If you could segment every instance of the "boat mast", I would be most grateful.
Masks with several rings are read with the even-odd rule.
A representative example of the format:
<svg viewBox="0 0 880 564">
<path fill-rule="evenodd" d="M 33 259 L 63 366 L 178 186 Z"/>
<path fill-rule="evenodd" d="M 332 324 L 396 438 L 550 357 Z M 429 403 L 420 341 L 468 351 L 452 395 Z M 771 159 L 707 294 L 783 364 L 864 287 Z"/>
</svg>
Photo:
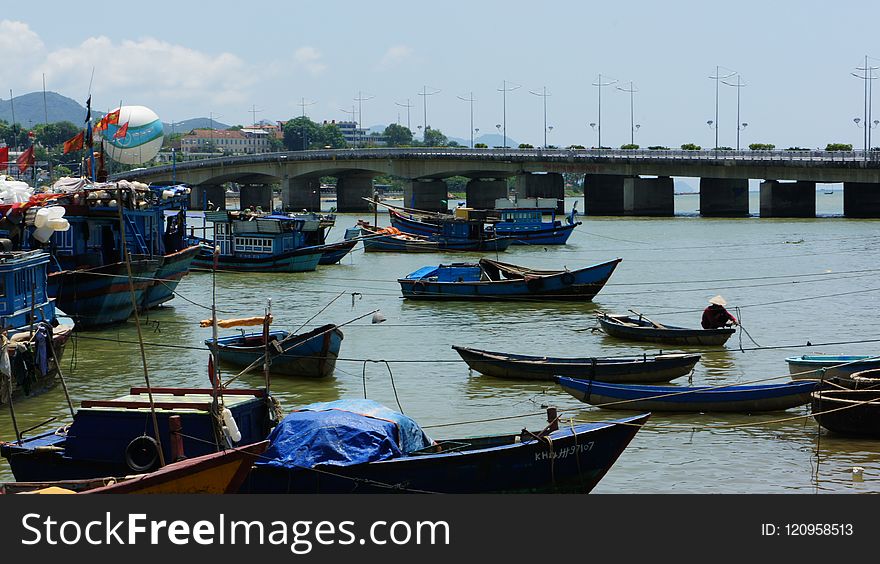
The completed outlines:
<svg viewBox="0 0 880 564">
<path fill-rule="evenodd" d="M 117 186 L 117 205 L 121 243 L 128 277 L 130 297 L 133 308 L 133 313 L 135 320 L 146 388 L 148 393 L 153 429 L 157 446 L 160 467 L 165 467 L 165 461 L 152 392 L 148 371 L 141 328 L 139 320 L 138 305 L 134 290 L 130 255 L 128 251 L 123 214 L 123 190 Z M 136 196 L 134 190 L 131 190 L 132 203 L 134 207 Z"/>
</svg>

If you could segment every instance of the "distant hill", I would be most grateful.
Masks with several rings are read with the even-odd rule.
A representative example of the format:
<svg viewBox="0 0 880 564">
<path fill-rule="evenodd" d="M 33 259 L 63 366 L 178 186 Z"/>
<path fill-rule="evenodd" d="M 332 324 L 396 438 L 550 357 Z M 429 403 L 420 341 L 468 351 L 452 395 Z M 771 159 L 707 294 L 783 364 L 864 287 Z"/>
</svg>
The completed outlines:
<svg viewBox="0 0 880 564">
<path fill-rule="evenodd" d="M 14 106 L 15 121 L 27 127 L 46 122 L 48 113 L 48 122 L 52 123 L 62 121 L 68 121 L 78 125 L 84 122 L 86 111 L 85 106 L 72 99 L 55 92 L 46 92 L 45 101 L 42 92 L 33 92 L 14 97 L 12 101 L 8 99 L 0 99 L 0 118 L 12 124 L 13 104 Z"/>
<path fill-rule="evenodd" d="M 166 136 L 173 133 L 187 133 L 195 129 L 207 129 L 211 127 L 218 130 L 227 129 L 232 126 L 219 122 L 216 119 L 212 121 L 209 117 L 202 117 L 198 118 L 194 118 L 174 123 L 172 129 L 172 124 L 163 122 Z"/>
</svg>

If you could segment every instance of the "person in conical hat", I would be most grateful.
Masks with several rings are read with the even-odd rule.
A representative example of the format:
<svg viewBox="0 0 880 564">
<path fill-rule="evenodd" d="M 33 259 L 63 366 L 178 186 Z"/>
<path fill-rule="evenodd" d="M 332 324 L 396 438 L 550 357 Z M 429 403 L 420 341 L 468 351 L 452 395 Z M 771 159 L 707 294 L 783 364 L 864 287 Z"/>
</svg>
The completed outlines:
<svg viewBox="0 0 880 564">
<path fill-rule="evenodd" d="M 701 324 L 704 329 L 713 329 L 722 328 L 738 324 L 738 320 L 723 307 L 728 303 L 721 295 L 717 295 L 709 299 L 709 306 L 703 311 Z"/>
</svg>

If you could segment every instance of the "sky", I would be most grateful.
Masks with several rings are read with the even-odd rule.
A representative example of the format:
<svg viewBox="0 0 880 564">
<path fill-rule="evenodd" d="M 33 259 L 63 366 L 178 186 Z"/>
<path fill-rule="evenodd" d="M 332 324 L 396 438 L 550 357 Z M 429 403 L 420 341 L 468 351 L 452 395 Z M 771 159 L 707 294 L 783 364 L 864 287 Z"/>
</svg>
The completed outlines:
<svg viewBox="0 0 880 564">
<path fill-rule="evenodd" d="M 424 123 L 452 137 L 469 138 L 471 96 L 478 135 L 496 132 L 500 123 L 515 142 L 543 145 L 545 130 L 552 145 L 598 145 L 597 131 L 588 124 L 600 122 L 598 76 L 602 76 L 601 104 L 602 146 L 618 146 L 630 141 L 633 123 L 640 125 L 633 139 L 642 146 L 694 143 L 706 147 L 736 145 L 737 123 L 741 123 L 740 144 L 759 143 L 816 148 L 833 141 L 863 147 L 864 132 L 852 119 L 864 116 L 865 81 L 851 75 L 866 61 L 880 68 L 880 2 L 752 1 L 724 3 L 700 1 L 630 2 L 481 0 L 340 2 L 190 1 L 134 3 L 94 1 L 86 3 L 54 2 L 37 10 L 24 2 L 6 3 L 0 15 L 0 52 L 3 58 L 0 98 L 41 90 L 44 75 L 47 88 L 85 103 L 91 85 L 94 108 L 106 111 L 122 103 L 149 106 L 166 122 L 211 116 L 223 123 L 244 125 L 256 120 L 287 120 L 304 112 L 315 121 L 351 119 L 353 110 L 365 126 L 409 121 L 414 132 Z M 743 89 L 719 84 L 716 121 L 716 65 L 729 82 L 742 81 Z M 880 87 L 874 116 L 880 120 Z M 876 128 L 874 145 L 880 145 L 880 128 Z M 740 117 L 737 121 L 737 92 L 740 96 Z M 545 129 L 543 102 L 548 106 Z"/>
</svg>

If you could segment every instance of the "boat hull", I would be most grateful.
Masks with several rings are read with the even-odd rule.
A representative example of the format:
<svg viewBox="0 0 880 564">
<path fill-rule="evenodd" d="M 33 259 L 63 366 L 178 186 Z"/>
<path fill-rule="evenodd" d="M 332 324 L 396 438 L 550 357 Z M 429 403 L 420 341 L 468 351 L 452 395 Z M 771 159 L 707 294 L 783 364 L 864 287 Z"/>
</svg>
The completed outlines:
<svg viewBox="0 0 880 564">
<path fill-rule="evenodd" d="M 625 339 L 675 345 L 712 346 L 723 346 L 735 332 L 734 328 L 712 329 L 691 329 L 667 326 L 658 328 L 648 324 L 636 326 L 626 325 L 619 321 L 624 320 L 632 322 L 637 320 L 624 316 L 618 316 L 602 314 L 597 317 L 603 332 L 611 336 Z"/>
<path fill-rule="evenodd" d="M 803 379 L 827 379 L 837 377 L 847 377 L 857 372 L 880 368 L 880 358 L 868 356 L 838 355 L 802 355 L 804 356 L 786 358 L 792 380 Z"/>
<path fill-rule="evenodd" d="M 154 277 L 156 279 L 145 291 L 142 309 L 151 309 L 159 306 L 173 299 L 175 290 L 182 278 L 188 274 L 191 264 L 199 251 L 199 247 L 194 245 L 180 251 L 163 256 L 159 261 L 160 265 Z"/>
<path fill-rule="evenodd" d="M 310 378 L 326 378 L 332 376 L 343 338 L 343 333 L 334 325 L 325 325 L 307 333 L 295 337 L 281 344 L 283 352 L 279 353 L 271 344 L 273 339 L 281 343 L 289 334 L 285 331 L 270 331 L 270 372 L 281 375 Z M 255 333 L 247 335 L 218 338 L 220 362 L 239 367 L 247 367 L 259 360 L 261 369 L 263 355 L 266 349 L 262 333 Z M 204 342 L 210 347 L 210 339 Z"/>
<path fill-rule="evenodd" d="M 811 407 L 814 419 L 824 428 L 837 434 L 880 438 L 880 390 L 851 390 L 825 389 L 815 391 L 811 397 Z"/>
<path fill-rule="evenodd" d="M 562 377 L 557 377 L 556 381 L 567 392 L 581 401 L 605 409 L 689 412 L 733 412 L 748 413 L 783 410 L 809 403 L 811 392 L 815 389 L 816 382 L 789 382 L 777 385 L 753 386 L 690 387 L 613 384 Z"/>
<path fill-rule="evenodd" d="M 319 265 L 330 265 L 339 263 L 344 257 L 354 249 L 358 241 L 356 240 L 351 240 L 349 241 L 343 241 L 319 246 L 322 251 L 321 257 L 319 260 Z"/>
<path fill-rule="evenodd" d="M 372 232 L 364 231 L 362 240 L 365 252 L 408 252 L 412 253 L 421 252 L 429 253 L 436 252 L 503 252 L 513 243 L 513 239 L 507 238 L 498 238 L 475 240 L 441 238 L 421 239 L 414 239 L 392 235 L 376 235 Z"/>
<path fill-rule="evenodd" d="M 23 396 L 33 396 L 52 388 L 57 384 L 58 367 L 50 352 L 47 356 L 48 360 L 47 364 L 48 368 L 47 373 L 42 375 L 35 371 L 35 380 L 29 385 L 27 390 L 13 378 L 12 383 L 12 397 L 13 401 Z M 62 359 L 66 344 L 73 332 L 73 325 L 59 325 L 53 328 L 52 337 L 54 350 L 58 360 Z M 9 388 L 10 379 L 0 375 L 0 405 L 7 403 L 9 396 Z M 7 348 L 8 354 L 12 357 L 18 336 L 25 340 L 29 339 L 31 333 L 27 331 L 15 335 Z"/>
<path fill-rule="evenodd" d="M 274 273 L 291 272 L 303 272 L 316 270 L 323 253 L 319 251 L 311 252 L 303 252 L 298 250 L 278 255 L 219 256 L 217 262 L 217 270 L 244 272 L 270 272 Z M 192 262 L 193 268 L 201 270 L 212 270 L 214 263 L 213 257 L 209 248 L 203 247 Z"/>
<path fill-rule="evenodd" d="M 517 245 L 565 245 L 567 241 L 577 224 L 573 225 L 554 225 L 547 223 L 530 227 L 518 226 L 512 223 L 499 222 L 494 225 L 494 231 L 497 237 L 508 237 L 513 239 L 512 244 Z M 405 233 L 423 236 L 432 236 L 440 233 L 440 225 L 429 223 L 409 218 L 391 209 L 389 216 L 391 225 Z"/>
<path fill-rule="evenodd" d="M 518 436 L 485 437 L 486 448 L 405 456 L 400 458 L 345 467 L 322 466 L 315 469 L 297 468 L 280 468 L 263 465 L 255 465 L 241 490 L 242 493 L 405 493 L 436 492 L 440 493 L 575 492 L 586 493 L 592 490 L 613 464 L 650 415 L 643 415 L 615 421 L 577 425 L 550 433 L 549 440 L 539 440 L 529 437 L 518 440 Z"/>
<path fill-rule="evenodd" d="M 647 357 L 565 358 L 557 358 L 507 354 L 453 346 L 470 368 L 485 375 L 505 379 L 554 381 L 554 376 L 558 375 L 581 379 L 592 379 L 604 382 L 667 382 L 673 379 L 690 373 L 701 356 L 697 354 L 670 354 Z"/>
<path fill-rule="evenodd" d="M 120 262 L 88 269 L 56 272 L 48 275 L 49 295 L 55 298 L 57 307 L 73 319 L 77 329 L 91 329 L 123 322 L 131 316 L 134 310 L 129 285 L 128 271 L 124 262 Z M 153 259 L 131 260 L 131 274 L 136 303 L 142 303 L 147 288 L 153 284 L 153 278 L 159 267 L 159 261 Z"/>
<path fill-rule="evenodd" d="M 484 281 L 441 282 L 422 279 L 398 278 L 403 298 L 425 300 L 509 300 L 550 301 L 554 300 L 569 301 L 591 301 L 602 289 L 621 259 L 615 260 L 578 270 L 540 278 L 493 281 Z"/>
</svg>

